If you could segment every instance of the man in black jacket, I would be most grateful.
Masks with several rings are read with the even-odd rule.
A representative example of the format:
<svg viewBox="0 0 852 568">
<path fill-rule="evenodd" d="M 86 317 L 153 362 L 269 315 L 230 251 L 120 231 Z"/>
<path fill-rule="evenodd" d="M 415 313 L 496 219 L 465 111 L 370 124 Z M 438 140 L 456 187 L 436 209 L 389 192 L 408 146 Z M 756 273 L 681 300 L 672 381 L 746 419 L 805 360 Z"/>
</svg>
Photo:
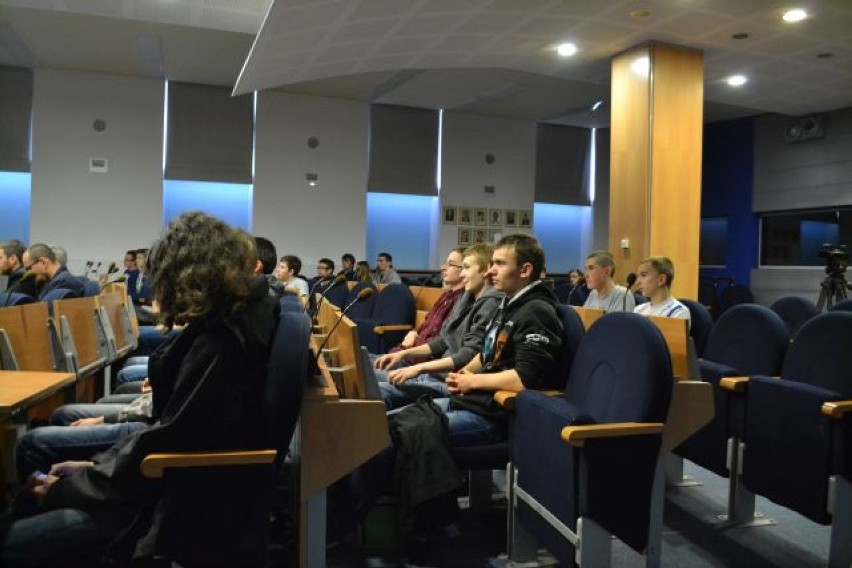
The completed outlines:
<svg viewBox="0 0 852 568">
<path fill-rule="evenodd" d="M 454 446 L 465 446 L 487 444 L 505 440 L 507 436 L 506 413 L 493 399 L 493 393 L 498 390 L 520 391 L 529 388 L 548 388 L 546 381 L 560 346 L 562 327 L 556 313 L 557 299 L 551 290 L 542 284 L 540 278 L 545 262 L 543 249 L 534 237 L 516 233 L 500 240 L 493 254 L 489 273 L 496 289 L 506 294 L 497 313 L 487 328 L 480 355 L 458 372 L 449 374 L 446 380 L 452 398 L 436 401 L 448 415 L 450 443 Z"/>
<path fill-rule="evenodd" d="M 26 248 L 19 240 L 10 240 L 0 243 L 0 274 L 8 276 L 7 289 L 11 290 L 17 286 L 25 271 L 22 259 L 23 254 Z"/>
<path fill-rule="evenodd" d="M 29 247 L 23 254 L 22 260 L 27 271 L 32 271 L 50 278 L 40 291 L 38 299 L 40 300 L 50 291 L 56 289 L 70 289 L 73 297 L 84 297 L 84 286 L 78 279 L 69 272 L 66 266 L 58 262 L 56 254 L 47 244 L 37 243 Z"/>
</svg>

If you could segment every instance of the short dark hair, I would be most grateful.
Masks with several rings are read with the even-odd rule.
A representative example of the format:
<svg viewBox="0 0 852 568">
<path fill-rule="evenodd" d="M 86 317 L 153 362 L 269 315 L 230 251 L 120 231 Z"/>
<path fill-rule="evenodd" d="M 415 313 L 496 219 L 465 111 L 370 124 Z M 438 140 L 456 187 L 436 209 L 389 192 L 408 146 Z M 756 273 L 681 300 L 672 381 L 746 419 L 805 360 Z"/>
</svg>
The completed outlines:
<svg viewBox="0 0 852 568">
<path fill-rule="evenodd" d="M 159 302 L 160 316 L 168 325 L 189 323 L 207 316 L 225 317 L 244 305 L 250 293 L 250 283 L 256 260 L 253 240 L 240 231 L 232 228 L 220 220 L 198 211 L 185 213 L 170 223 L 165 233 L 153 244 L 149 258 L 148 265 L 154 299 Z"/>
<path fill-rule="evenodd" d="M 281 257 L 280 261 L 286 263 L 289 268 L 293 270 L 293 275 L 296 276 L 300 274 L 302 263 L 299 257 L 292 255 L 286 255 Z"/>
<path fill-rule="evenodd" d="M 354 265 L 356 260 L 354 256 L 350 253 L 346 253 L 341 256 L 341 260 L 344 262 L 349 262 L 353 264 Z"/>
<path fill-rule="evenodd" d="M 17 257 L 19 262 L 23 262 L 21 260 L 23 254 L 26 249 L 25 245 L 20 241 L 16 239 L 12 239 L 7 241 L 0 243 L 0 248 L 3 248 L 4 254 L 8 257 L 13 256 L 13 255 Z"/>
<path fill-rule="evenodd" d="M 377 258 L 385 258 L 389 263 L 393 263 L 393 259 L 392 255 L 386 252 L 380 252 L 377 256 Z"/>
<path fill-rule="evenodd" d="M 277 254 L 276 248 L 270 240 L 263 237 L 254 237 L 258 258 L 262 265 L 264 274 L 271 274 L 274 270 L 276 264 Z"/>
<path fill-rule="evenodd" d="M 334 271 L 335 267 L 335 265 L 334 261 L 328 258 L 323 258 L 319 259 L 318 264 L 323 264 L 327 265 L 330 271 Z"/>
<path fill-rule="evenodd" d="M 533 236 L 518 233 L 505 236 L 498 241 L 495 248 L 511 247 L 515 253 L 518 266 L 527 263 L 532 264 L 532 274 L 530 280 L 533 281 L 538 280 L 545 266 L 545 253 L 538 240 Z"/>
<path fill-rule="evenodd" d="M 27 250 L 31 260 L 36 260 L 42 257 L 46 257 L 50 262 L 56 262 L 56 255 L 50 246 L 43 243 L 37 243 L 30 246 Z"/>
<path fill-rule="evenodd" d="M 127 250 L 125 254 L 125 256 L 131 256 L 135 261 L 137 254 L 137 250 L 133 249 L 135 250 Z"/>
</svg>

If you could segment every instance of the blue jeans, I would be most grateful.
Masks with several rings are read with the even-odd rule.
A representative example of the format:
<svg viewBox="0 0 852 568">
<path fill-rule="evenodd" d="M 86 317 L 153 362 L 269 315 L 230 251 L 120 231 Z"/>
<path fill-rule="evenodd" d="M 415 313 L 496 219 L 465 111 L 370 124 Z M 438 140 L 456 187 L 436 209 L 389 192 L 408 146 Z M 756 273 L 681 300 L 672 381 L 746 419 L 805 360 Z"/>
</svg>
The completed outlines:
<svg viewBox="0 0 852 568">
<path fill-rule="evenodd" d="M 148 363 L 135 365 L 128 365 L 119 370 L 116 376 L 115 381 L 117 386 L 130 382 L 136 382 L 144 380 L 148 375 Z"/>
<path fill-rule="evenodd" d="M 435 402 L 447 416 L 449 421 L 448 428 L 451 447 L 461 447 L 485 445 L 506 441 L 508 437 L 508 430 L 507 425 L 504 421 L 490 419 L 467 410 L 449 410 L 450 398 L 436 399 Z"/>
<path fill-rule="evenodd" d="M 129 403 L 121 402 L 115 403 L 91 403 L 69 404 L 64 405 L 58 408 L 52 413 L 50 423 L 53 426 L 67 426 L 78 419 L 103 416 L 106 417 L 117 417 L 118 413 Z"/>
<path fill-rule="evenodd" d="M 49 426 L 33 429 L 21 436 L 15 447 L 15 460 L 18 479 L 21 483 L 35 471 L 47 472 L 53 464 L 71 460 L 89 460 L 97 453 L 107 450 L 116 443 L 137 432 L 149 428 L 148 424 L 141 422 L 122 422 L 122 423 L 75 427 L 71 426 Z M 89 405 L 93 406 L 108 406 L 106 405 Z"/>
<path fill-rule="evenodd" d="M 59 509 L 18 520 L 0 530 L 0 565 L 9 568 L 52 566 L 70 567 L 97 566 L 108 543 L 125 527 L 131 522 L 136 513 L 131 510 L 96 511 L 88 512 L 75 509 Z"/>
<path fill-rule="evenodd" d="M 387 382 L 387 371 L 375 370 L 376 376 L 378 380 L 382 398 L 388 410 L 393 410 L 415 402 L 422 394 L 428 394 L 434 398 L 445 398 L 449 396 L 448 387 L 443 379 L 427 373 L 421 374 L 408 380 L 400 385 L 394 385 Z"/>
</svg>

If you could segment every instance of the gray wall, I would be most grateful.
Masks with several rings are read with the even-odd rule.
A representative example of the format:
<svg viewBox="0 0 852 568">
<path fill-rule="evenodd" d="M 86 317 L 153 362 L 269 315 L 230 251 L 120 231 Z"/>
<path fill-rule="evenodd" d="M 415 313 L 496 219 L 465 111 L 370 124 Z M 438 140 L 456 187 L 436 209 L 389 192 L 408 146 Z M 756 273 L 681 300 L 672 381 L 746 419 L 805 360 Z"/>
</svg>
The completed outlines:
<svg viewBox="0 0 852 568">
<path fill-rule="evenodd" d="M 757 212 L 824 207 L 842 205 L 852 205 L 852 108 L 823 115 L 825 136 L 819 139 L 796 143 L 787 142 L 784 135 L 785 129 L 794 118 L 778 115 L 769 115 L 755 119 L 755 133 L 753 211 Z"/>
<path fill-rule="evenodd" d="M 781 210 L 810 209 L 852 205 L 852 108 L 823 114 L 824 138 L 798 143 L 785 142 L 784 130 L 793 118 L 779 115 L 769 115 L 755 118 L 753 208 L 755 213 Z M 782 296 L 797 295 L 817 302 L 820 290 L 820 283 L 825 276 L 824 269 L 819 267 L 799 268 L 755 268 L 751 272 L 751 287 L 757 302 L 767 306 Z"/>
</svg>

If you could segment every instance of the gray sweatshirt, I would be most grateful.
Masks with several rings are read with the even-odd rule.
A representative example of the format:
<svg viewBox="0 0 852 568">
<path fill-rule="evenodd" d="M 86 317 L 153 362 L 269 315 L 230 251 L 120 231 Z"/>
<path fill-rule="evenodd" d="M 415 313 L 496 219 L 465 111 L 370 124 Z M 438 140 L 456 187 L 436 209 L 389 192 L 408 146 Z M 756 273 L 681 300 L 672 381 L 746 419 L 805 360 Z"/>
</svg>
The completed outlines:
<svg viewBox="0 0 852 568">
<path fill-rule="evenodd" d="M 459 369 L 468 363 L 474 356 L 480 352 L 486 328 L 496 312 L 504 296 L 503 293 L 491 288 L 478 298 L 474 298 L 472 294 L 467 292 L 459 299 L 442 327 L 440 335 L 434 340 L 428 343 L 433 359 L 452 357 L 454 369 Z"/>
</svg>

